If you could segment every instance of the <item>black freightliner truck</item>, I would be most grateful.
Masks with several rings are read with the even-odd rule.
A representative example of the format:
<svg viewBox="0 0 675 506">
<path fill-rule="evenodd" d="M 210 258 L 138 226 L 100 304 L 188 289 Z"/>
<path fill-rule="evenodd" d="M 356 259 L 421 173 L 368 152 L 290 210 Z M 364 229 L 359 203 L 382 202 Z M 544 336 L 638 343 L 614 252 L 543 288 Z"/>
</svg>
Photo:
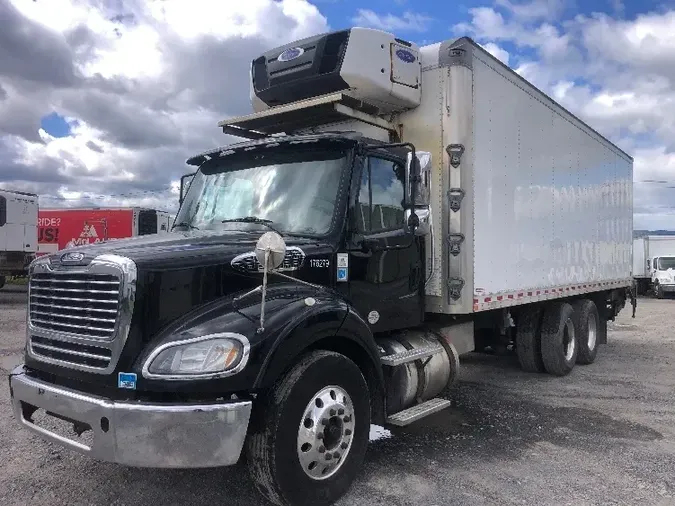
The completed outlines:
<svg viewBox="0 0 675 506">
<path fill-rule="evenodd" d="M 221 123 L 224 132 L 248 139 L 192 157 L 187 163 L 195 167 L 171 232 L 72 248 L 38 259 L 31 264 L 25 361 L 9 377 L 14 414 L 23 428 L 93 458 L 130 466 L 181 468 L 228 466 L 244 456 L 258 490 L 273 503 L 288 505 L 329 505 L 344 494 L 363 464 L 371 424 L 405 426 L 451 405 L 441 394 L 457 377 L 460 355 L 488 347 L 514 349 L 524 370 L 561 376 L 571 372 L 575 364 L 590 364 L 606 338 L 607 324 L 625 304 L 630 282 L 632 159 L 467 38 L 421 47 L 380 31 L 356 28 L 313 37 L 272 50 L 251 63 L 253 114 Z M 45 414 L 71 427 L 68 434 L 41 423 Z M 560 158 L 575 150 L 588 150 L 589 155 Z"/>
</svg>

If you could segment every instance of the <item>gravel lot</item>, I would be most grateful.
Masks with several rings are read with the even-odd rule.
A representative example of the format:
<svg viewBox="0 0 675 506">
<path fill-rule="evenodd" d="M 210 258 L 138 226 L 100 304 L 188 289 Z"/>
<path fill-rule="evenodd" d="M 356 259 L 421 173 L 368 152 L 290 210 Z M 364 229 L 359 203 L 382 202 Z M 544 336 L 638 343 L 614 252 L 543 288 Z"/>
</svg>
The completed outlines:
<svg viewBox="0 0 675 506">
<path fill-rule="evenodd" d="M 461 381 L 446 393 L 456 407 L 371 443 L 364 472 L 340 505 L 345 506 L 397 505 L 574 504 L 641 504 L 658 505 L 675 504 L 675 335 L 672 331 L 675 300 L 640 299 L 636 319 L 630 319 L 630 308 L 625 309 L 610 330 L 609 343 L 601 348 L 595 365 L 578 367 L 566 378 L 524 374 L 513 357 L 471 356 L 464 360 Z M 11 414 L 6 376 L 12 366 L 21 362 L 25 320 L 25 286 L 0 289 L 0 452 L 0 505 L 124 505 L 151 504 L 174 505 L 210 504 L 263 506 L 241 466 L 219 470 L 177 471 L 134 469 L 96 462 L 46 443 L 18 428 Z"/>
</svg>

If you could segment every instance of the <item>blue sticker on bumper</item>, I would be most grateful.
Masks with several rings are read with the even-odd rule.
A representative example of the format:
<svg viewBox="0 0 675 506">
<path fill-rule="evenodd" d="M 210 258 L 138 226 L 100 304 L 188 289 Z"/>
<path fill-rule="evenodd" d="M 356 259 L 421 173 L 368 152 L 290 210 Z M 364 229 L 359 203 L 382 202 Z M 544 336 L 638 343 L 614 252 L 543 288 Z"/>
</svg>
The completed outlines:
<svg viewBox="0 0 675 506">
<path fill-rule="evenodd" d="M 136 373 L 124 373 L 120 372 L 118 375 L 118 388 L 125 389 L 136 389 L 137 375 Z"/>
</svg>

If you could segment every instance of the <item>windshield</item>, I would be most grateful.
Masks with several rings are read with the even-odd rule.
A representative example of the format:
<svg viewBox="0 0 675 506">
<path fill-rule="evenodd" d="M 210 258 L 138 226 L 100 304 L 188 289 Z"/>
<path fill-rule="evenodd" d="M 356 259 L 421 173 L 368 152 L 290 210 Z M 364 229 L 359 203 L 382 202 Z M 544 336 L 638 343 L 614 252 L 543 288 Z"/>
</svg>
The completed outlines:
<svg viewBox="0 0 675 506">
<path fill-rule="evenodd" d="M 675 269 L 675 257 L 660 257 L 658 260 L 658 266 L 659 270 L 667 270 L 670 268 Z"/>
<path fill-rule="evenodd" d="M 248 152 L 232 154 L 204 164 L 194 178 L 176 219 L 175 223 L 201 230 L 218 228 L 259 229 L 265 224 L 252 222 L 256 219 L 267 223 L 283 234 L 310 235 L 325 235 L 329 230 L 333 219 L 342 171 L 346 165 L 347 153 L 336 148 L 328 149 L 314 145 L 310 148 L 295 145 L 291 148 L 278 148 L 262 147 Z M 247 222 L 223 222 L 248 218 Z"/>
</svg>

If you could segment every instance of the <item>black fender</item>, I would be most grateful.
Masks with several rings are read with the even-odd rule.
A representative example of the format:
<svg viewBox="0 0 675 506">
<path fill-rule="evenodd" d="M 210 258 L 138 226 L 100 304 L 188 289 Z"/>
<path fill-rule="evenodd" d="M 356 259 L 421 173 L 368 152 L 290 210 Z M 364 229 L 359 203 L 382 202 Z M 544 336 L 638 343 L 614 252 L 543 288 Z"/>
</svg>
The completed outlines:
<svg viewBox="0 0 675 506">
<path fill-rule="evenodd" d="M 236 303 L 232 296 L 217 299 L 182 316 L 150 340 L 132 368 L 138 377 L 137 391 L 172 392 L 179 395 L 208 396 L 216 392 L 223 394 L 230 393 L 245 394 L 268 387 L 304 352 L 314 346 L 331 345 L 346 350 L 352 359 L 375 375 L 375 382 L 381 389 L 384 381 L 379 361 L 379 353 L 371 332 L 367 325 L 339 294 L 330 289 L 283 282 L 270 284 L 267 289 L 264 330 L 259 333 L 261 304 L 260 293 L 254 293 Z M 149 379 L 142 376 L 143 365 L 152 352 L 160 345 L 224 331 L 240 334 L 249 341 L 250 351 L 246 366 L 238 373 L 223 378 L 199 380 L 171 380 Z"/>
<path fill-rule="evenodd" d="M 349 304 L 340 298 L 329 298 L 322 301 L 322 307 L 297 315 L 297 319 L 289 324 L 285 331 L 279 333 L 255 384 L 255 389 L 264 389 L 273 385 L 276 380 L 296 363 L 302 355 L 311 350 L 321 349 L 335 351 L 343 354 L 356 363 L 364 374 L 370 390 L 373 419 L 376 423 L 383 423 L 383 417 L 386 412 L 385 399 L 385 382 L 380 359 L 380 352 L 369 326 Z M 342 315 L 342 321 L 338 328 L 325 325 L 325 316 L 333 311 Z"/>
</svg>

